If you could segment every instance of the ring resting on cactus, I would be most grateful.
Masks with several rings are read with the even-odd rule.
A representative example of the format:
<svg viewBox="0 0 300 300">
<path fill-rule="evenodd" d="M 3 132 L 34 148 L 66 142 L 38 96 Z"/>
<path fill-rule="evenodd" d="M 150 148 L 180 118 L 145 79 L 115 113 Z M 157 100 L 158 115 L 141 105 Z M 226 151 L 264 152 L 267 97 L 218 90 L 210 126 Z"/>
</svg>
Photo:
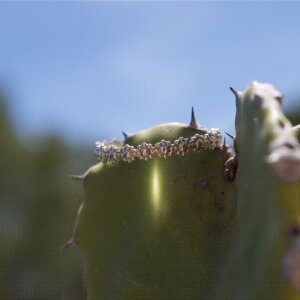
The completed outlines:
<svg viewBox="0 0 300 300">
<path fill-rule="evenodd" d="M 168 141 L 162 140 L 154 144 L 144 142 L 136 147 L 126 144 L 122 147 L 118 141 L 113 141 L 109 143 L 105 141 L 97 141 L 95 144 L 95 149 L 94 151 L 97 157 L 100 162 L 115 162 L 122 161 L 131 162 L 136 159 L 145 160 L 151 159 L 154 156 L 166 158 L 174 154 L 185 156 L 189 151 L 199 151 L 212 150 L 221 146 L 221 135 L 219 130 L 214 128 L 202 135 L 196 134 L 189 138 L 180 137 L 172 142 Z"/>
<path fill-rule="evenodd" d="M 66 246 L 77 246 L 83 255 L 85 266 L 85 278 L 89 300 L 102 299 L 300 299 L 300 180 L 300 160 L 299 127 L 293 127 L 283 114 L 281 94 L 271 85 L 254 82 L 242 93 L 231 88 L 236 98 L 236 136 L 232 147 L 223 142 L 219 130 L 208 130 L 197 124 L 193 111 L 190 124 L 171 123 L 158 125 L 135 134 L 124 134 L 125 142 L 96 142 L 95 153 L 99 161 L 82 176 L 72 176 L 82 181 L 85 193 L 85 199 L 79 210 L 72 237 Z"/>
</svg>

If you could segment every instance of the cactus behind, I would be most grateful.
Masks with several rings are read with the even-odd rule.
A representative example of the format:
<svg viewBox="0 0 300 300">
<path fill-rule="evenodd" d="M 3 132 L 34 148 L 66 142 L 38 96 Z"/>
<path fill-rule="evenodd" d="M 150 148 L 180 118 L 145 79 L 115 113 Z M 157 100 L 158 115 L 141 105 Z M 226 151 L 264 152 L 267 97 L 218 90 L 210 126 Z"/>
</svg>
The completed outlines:
<svg viewBox="0 0 300 300">
<path fill-rule="evenodd" d="M 237 202 L 236 231 L 234 235 L 228 270 L 225 274 L 226 280 L 222 281 L 222 292 L 218 292 L 218 299 L 300 299 L 300 278 L 295 279 L 298 275 L 288 270 L 295 267 L 297 274 L 300 270 L 299 262 L 290 266 L 286 265 L 286 260 L 293 245 L 293 239 L 297 241 L 297 236 L 292 237 L 291 234 L 299 228 L 300 206 L 300 186 L 299 182 L 300 168 L 300 148 L 291 125 L 282 112 L 282 96 L 274 87 L 268 84 L 253 82 L 244 93 L 235 92 L 237 109 L 236 118 L 236 150 L 238 154 L 238 169 L 236 179 Z"/>
<path fill-rule="evenodd" d="M 91 168 L 81 177 L 85 192 L 85 199 L 79 211 L 73 236 L 68 245 L 78 245 L 84 257 L 86 280 L 90 300 L 101 299 L 267 299 L 300 299 L 300 281 L 297 276 L 300 268 L 295 268 L 291 261 L 300 250 L 297 232 L 300 236 L 299 213 L 299 203 L 300 149 L 296 139 L 297 129 L 293 129 L 282 113 L 280 94 L 270 85 L 254 83 L 243 93 L 234 92 L 237 99 L 236 127 L 237 135 L 234 141 L 234 149 L 222 142 L 217 130 L 209 131 L 197 124 L 193 112 L 190 124 L 186 125 L 176 123 L 159 125 L 132 135 L 125 134 L 125 144 L 97 142 L 95 152 L 100 162 Z"/>
</svg>

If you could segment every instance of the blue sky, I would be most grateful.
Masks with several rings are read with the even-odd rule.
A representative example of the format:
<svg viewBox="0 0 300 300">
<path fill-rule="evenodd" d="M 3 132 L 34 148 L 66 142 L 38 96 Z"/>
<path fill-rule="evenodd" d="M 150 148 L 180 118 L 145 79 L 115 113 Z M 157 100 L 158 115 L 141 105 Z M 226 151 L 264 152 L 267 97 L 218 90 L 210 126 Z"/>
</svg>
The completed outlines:
<svg viewBox="0 0 300 300">
<path fill-rule="evenodd" d="M 195 108 L 197 121 L 207 127 L 218 127 L 232 132 L 234 116 L 234 100 L 228 89 L 230 85 L 242 91 L 253 79 L 275 84 L 277 88 L 285 94 L 285 107 L 291 107 L 300 93 L 300 2 L 212 2 L 0 2 L 0 84 L 8 88 L 10 107 L 18 130 L 25 135 L 43 134 L 49 132 L 58 133 L 74 143 L 84 142 L 93 145 L 95 140 L 105 138 L 122 138 L 121 130 L 132 132 L 152 126 L 158 123 L 175 121 L 189 122 L 191 105 Z"/>
</svg>

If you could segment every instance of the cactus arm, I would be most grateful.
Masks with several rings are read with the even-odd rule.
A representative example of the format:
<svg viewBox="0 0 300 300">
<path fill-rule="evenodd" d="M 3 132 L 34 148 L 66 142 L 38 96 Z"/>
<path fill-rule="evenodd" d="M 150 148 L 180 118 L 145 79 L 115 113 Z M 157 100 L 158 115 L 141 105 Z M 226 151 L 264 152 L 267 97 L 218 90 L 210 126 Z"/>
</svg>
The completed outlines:
<svg viewBox="0 0 300 300">
<path fill-rule="evenodd" d="M 229 268 L 224 281 L 223 292 L 218 294 L 217 299 L 300 299 L 300 293 L 290 285 L 291 278 L 286 278 L 284 271 L 284 262 L 288 255 L 291 244 L 284 233 L 289 228 L 293 226 L 299 226 L 300 207 L 299 203 L 300 197 L 299 172 L 300 168 L 300 148 L 290 123 L 282 113 L 280 93 L 270 85 L 253 82 L 244 93 L 236 93 L 237 112 L 236 119 L 236 144 L 239 161 L 236 180 L 237 198 L 237 228 L 229 262 Z"/>
</svg>

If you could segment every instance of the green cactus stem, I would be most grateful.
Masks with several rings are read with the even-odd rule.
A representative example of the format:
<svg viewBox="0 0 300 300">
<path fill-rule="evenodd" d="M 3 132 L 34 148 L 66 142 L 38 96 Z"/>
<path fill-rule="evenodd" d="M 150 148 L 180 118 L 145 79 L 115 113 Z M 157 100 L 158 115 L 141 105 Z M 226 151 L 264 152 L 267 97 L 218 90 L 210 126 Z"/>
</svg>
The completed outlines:
<svg viewBox="0 0 300 300">
<path fill-rule="evenodd" d="M 235 142 L 238 159 L 238 168 L 235 182 L 237 194 L 237 210 L 236 231 L 234 235 L 228 269 L 216 294 L 216 299 L 300 299 L 300 279 L 299 275 L 300 269 L 299 262 L 291 263 L 291 249 L 295 250 L 295 245 L 287 235 L 299 228 L 300 204 L 300 187 L 299 183 L 300 167 L 300 147 L 290 123 L 282 113 L 282 96 L 274 87 L 268 84 L 253 83 L 242 93 L 234 91 L 237 109 L 236 118 L 236 130 L 237 134 Z M 297 253 L 300 257 L 300 247 Z"/>
<path fill-rule="evenodd" d="M 77 245 L 84 255 L 86 280 L 90 300 L 101 299 L 184 299 L 198 299 L 199 296 L 208 297 L 212 291 L 217 278 L 215 271 L 223 262 L 223 256 L 228 250 L 233 225 L 234 193 L 233 184 L 223 176 L 225 161 L 231 153 L 228 146 L 222 145 L 220 133 L 216 130 L 209 131 L 196 124 L 194 113 L 189 125 L 175 123 L 160 125 L 133 135 L 125 134 L 125 146 L 117 143 L 97 143 L 95 151 L 100 162 L 94 166 L 82 177 L 85 193 L 85 199 L 79 213 L 73 238 L 66 245 Z M 166 141 L 170 141 L 169 148 L 165 149 Z M 125 148 L 130 150 L 126 153 L 122 152 Z M 138 145 L 145 145 L 144 150 Z"/>
</svg>

